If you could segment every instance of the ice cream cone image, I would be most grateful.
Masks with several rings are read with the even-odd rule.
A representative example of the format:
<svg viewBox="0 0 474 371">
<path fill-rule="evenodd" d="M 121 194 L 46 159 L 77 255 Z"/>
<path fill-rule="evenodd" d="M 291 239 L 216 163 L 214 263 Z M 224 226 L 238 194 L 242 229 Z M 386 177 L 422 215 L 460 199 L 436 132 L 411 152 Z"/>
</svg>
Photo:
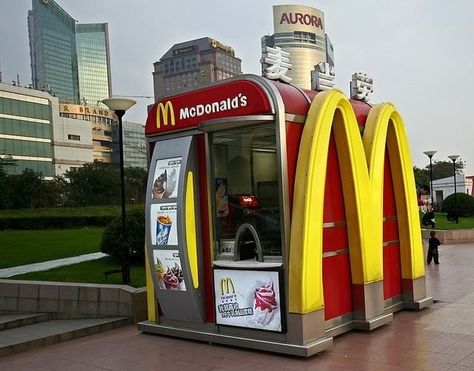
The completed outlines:
<svg viewBox="0 0 474 371">
<path fill-rule="evenodd" d="M 278 309 L 278 305 L 275 294 L 272 281 L 266 285 L 260 287 L 255 290 L 254 295 L 254 318 L 256 322 L 264 326 L 270 324 L 276 313 Z"/>
</svg>

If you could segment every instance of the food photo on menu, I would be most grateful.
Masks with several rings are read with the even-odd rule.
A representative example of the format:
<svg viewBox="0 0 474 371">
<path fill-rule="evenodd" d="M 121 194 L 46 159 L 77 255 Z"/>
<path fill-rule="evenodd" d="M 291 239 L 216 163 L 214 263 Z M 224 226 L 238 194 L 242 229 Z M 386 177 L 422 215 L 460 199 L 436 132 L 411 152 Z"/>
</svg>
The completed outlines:
<svg viewBox="0 0 474 371">
<path fill-rule="evenodd" d="M 282 326 L 278 272 L 241 271 L 231 270 L 215 270 L 214 280 L 215 284 L 216 323 L 226 325 L 259 329 L 273 331 L 282 331 Z"/>
<path fill-rule="evenodd" d="M 160 289 L 185 291 L 186 287 L 184 279 L 184 274 L 182 269 L 178 250 L 154 250 L 153 254 L 154 254 L 155 271 L 157 275 L 159 287 Z"/>
<path fill-rule="evenodd" d="M 158 160 L 156 163 L 154 175 L 154 180 L 152 186 L 152 198 L 157 199 L 170 198 L 177 197 L 178 189 L 178 180 L 181 164 L 181 157 L 177 158 Z"/>
<path fill-rule="evenodd" d="M 151 235 L 151 239 L 152 245 L 178 245 L 177 226 L 177 203 L 162 203 L 160 204 L 152 204 L 150 210 L 151 215 L 150 222 L 151 231 L 155 231 Z"/>
</svg>

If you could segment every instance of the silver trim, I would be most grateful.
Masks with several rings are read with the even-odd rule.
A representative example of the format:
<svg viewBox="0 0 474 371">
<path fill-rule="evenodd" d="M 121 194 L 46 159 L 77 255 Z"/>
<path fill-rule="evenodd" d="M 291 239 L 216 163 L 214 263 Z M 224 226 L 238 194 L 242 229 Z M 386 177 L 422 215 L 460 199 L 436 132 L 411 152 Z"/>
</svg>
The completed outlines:
<svg viewBox="0 0 474 371">
<path fill-rule="evenodd" d="M 400 241 L 398 240 L 391 240 L 393 241 L 389 241 L 383 242 L 383 247 L 386 247 L 394 245 L 399 245 L 400 243 Z"/>
<path fill-rule="evenodd" d="M 264 123 L 273 122 L 275 119 L 274 115 L 249 115 L 247 116 L 237 116 L 222 118 L 213 119 L 201 122 L 197 127 L 199 131 L 207 133 L 210 132 L 221 131 L 244 127 L 251 126 L 258 123 Z"/>
<path fill-rule="evenodd" d="M 347 248 L 343 249 L 341 249 L 333 251 L 326 252 L 322 254 L 322 258 L 327 258 L 336 256 L 340 255 L 349 254 L 349 249 Z"/>
<path fill-rule="evenodd" d="M 306 122 L 306 118 L 307 116 L 291 114 L 290 113 L 286 113 L 285 116 L 286 121 L 294 123 L 298 123 L 303 124 Z"/>
<path fill-rule="evenodd" d="M 341 221 L 337 222 L 329 222 L 323 223 L 323 228 L 328 228 L 337 227 L 346 226 L 347 224 L 347 222 L 345 221 Z"/>
</svg>

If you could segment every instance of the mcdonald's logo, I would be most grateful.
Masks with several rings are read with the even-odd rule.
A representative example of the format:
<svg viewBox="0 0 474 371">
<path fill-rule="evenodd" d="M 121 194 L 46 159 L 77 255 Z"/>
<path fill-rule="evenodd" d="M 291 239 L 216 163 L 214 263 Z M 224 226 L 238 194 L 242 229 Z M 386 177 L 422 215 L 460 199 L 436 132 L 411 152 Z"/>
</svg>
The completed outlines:
<svg viewBox="0 0 474 371">
<path fill-rule="evenodd" d="M 235 293 L 235 290 L 233 282 L 231 278 L 229 277 L 225 277 L 221 279 L 221 295 L 233 293 Z"/>
<path fill-rule="evenodd" d="M 157 106 L 156 115 L 156 125 L 158 129 L 161 127 L 161 119 L 163 122 L 163 126 L 167 126 L 169 122 L 171 126 L 175 126 L 175 115 L 173 106 L 171 101 L 168 101 L 164 104 L 160 102 Z"/>
<path fill-rule="evenodd" d="M 334 135 L 338 156 L 344 160 L 339 162 L 344 201 L 346 209 L 352 283 L 363 285 L 383 280 L 383 221 L 384 165 L 386 149 L 390 159 L 395 197 L 397 207 L 402 279 L 414 279 L 424 276 L 424 262 L 412 162 L 403 120 L 392 104 L 374 105 L 370 110 L 362 138 L 354 111 L 348 99 L 336 89 L 319 93 L 312 102 L 302 134 L 296 171 L 289 255 L 289 307 L 291 313 L 308 313 L 324 307 L 322 271 L 323 218 L 327 160 L 330 137 Z"/>
</svg>

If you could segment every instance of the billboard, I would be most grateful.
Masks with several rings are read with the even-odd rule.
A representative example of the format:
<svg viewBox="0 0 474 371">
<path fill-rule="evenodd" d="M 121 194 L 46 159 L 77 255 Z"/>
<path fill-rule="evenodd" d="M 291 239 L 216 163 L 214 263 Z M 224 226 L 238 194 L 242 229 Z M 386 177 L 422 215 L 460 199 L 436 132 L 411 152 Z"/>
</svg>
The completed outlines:
<svg viewBox="0 0 474 371">
<path fill-rule="evenodd" d="M 397 209 L 401 259 L 402 279 L 414 279 L 424 276 L 424 263 L 412 162 L 403 120 L 391 104 L 376 105 L 370 110 L 362 138 L 354 111 L 348 99 L 339 90 L 330 90 L 318 94 L 311 104 L 302 135 L 296 172 L 289 260 L 289 293 L 290 313 L 307 313 L 322 308 L 324 304 L 322 273 L 323 212 L 326 176 L 326 167 L 330 137 L 333 131 L 338 154 L 347 220 L 352 284 L 363 285 L 383 280 L 383 206 L 384 168 L 386 148 L 390 159 Z"/>
<path fill-rule="evenodd" d="M 274 33 L 281 33 L 297 31 L 313 33 L 323 38 L 325 37 L 324 16 L 323 12 L 315 8 L 307 6 L 297 5 L 278 5 L 273 6 L 274 28 Z"/>
<path fill-rule="evenodd" d="M 281 297 L 278 271 L 258 271 L 223 269 L 214 269 L 214 276 L 215 311 L 217 324 L 258 329 L 270 331 L 282 331 Z"/>
</svg>

